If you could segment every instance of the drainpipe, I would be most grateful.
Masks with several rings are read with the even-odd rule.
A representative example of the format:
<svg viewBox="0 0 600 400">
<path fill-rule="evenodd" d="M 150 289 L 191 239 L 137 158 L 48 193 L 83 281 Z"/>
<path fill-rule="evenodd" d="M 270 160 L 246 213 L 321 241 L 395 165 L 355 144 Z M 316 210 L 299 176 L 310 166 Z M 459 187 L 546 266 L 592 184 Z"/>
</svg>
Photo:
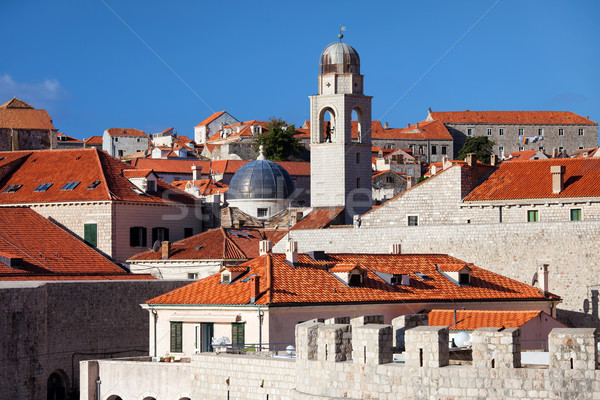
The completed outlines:
<svg viewBox="0 0 600 400">
<path fill-rule="evenodd" d="M 100 394 L 100 389 L 101 381 L 99 375 L 95 382 L 96 384 L 96 399 L 99 400 L 101 399 Z"/>
<path fill-rule="evenodd" d="M 157 321 L 158 317 L 157 312 L 153 307 L 151 307 L 151 311 L 154 318 L 154 357 L 157 357 Z"/>
<path fill-rule="evenodd" d="M 261 311 L 260 306 L 258 306 L 258 310 L 259 328 L 259 351 L 262 351 L 262 329 L 264 313 L 265 312 Z"/>
</svg>

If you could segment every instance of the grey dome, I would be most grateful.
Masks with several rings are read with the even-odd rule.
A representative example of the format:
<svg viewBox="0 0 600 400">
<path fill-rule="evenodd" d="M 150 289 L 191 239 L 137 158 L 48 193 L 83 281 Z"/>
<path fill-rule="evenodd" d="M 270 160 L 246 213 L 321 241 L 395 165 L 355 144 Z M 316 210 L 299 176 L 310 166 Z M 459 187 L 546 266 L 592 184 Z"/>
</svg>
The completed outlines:
<svg viewBox="0 0 600 400">
<path fill-rule="evenodd" d="M 358 54 L 355 49 L 345 43 L 335 42 L 327 46 L 321 54 L 320 61 L 320 75 L 331 73 L 346 74 L 360 74 L 360 59 Z"/>
<path fill-rule="evenodd" d="M 227 198 L 231 200 L 242 199 L 286 199 L 292 194 L 295 188 L 293 181 L 288 172 L 281 166 L 273 162 L 266 160 L 254 160 L 244 165 L 235 173 L 230 182 L 227 194 Z"/>
</svg>

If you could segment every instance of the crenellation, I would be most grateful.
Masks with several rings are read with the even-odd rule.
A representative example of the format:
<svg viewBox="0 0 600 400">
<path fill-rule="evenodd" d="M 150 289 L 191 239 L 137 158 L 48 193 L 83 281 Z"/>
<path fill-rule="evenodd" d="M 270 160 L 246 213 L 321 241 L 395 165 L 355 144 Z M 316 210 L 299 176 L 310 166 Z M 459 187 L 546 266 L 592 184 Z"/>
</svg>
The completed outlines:
<svg viewBox="0 0 600 400">
<path fill-rule="evenodd" d="M 569 370 L 586 370 L 588 371 L 597 369 L 598 347 L 598 342 L 595 328 L 554 328 L 549 335 L 548 340 L 550 355 L 550 368 Z"/>
<path fill-rule="evenodd" d="M 479 328 L 474 331 L 472 335 L 472 350 L 473 366 L 477 368 L 494 368 L 501 369 L 521 367 L 520 329 L 516 328 Z"/>
<path fill-rule="evenodd" d="M 449 331 L 448 327 L 438 326 L 417 326 L 417 327 L 407 330 L 405 336 L 405 344 L 406 348 L 405 357 L 407 366 L 421 368 L 432 368 L 445 366 L 449 364 Z"/>
<path fill-rule="evenodd" d="M 318 327 L 317 348 L 317 360 L 327 362 L 340 362 L 350 360 L 352 359 L 351 326 L 346 324 L 325 324 Z"/>
<path fill-rule="evenodd" d="M 362 364 L 375 365 L 384 364 L 392 362 L 393 357 L 392 348 L 392 341 L 393 331 L 391 325 L 377 324 L 369 324 L 361 326 L 354 326 L 352 332 L 352 359 L 355 363 Z"/>
</svg>

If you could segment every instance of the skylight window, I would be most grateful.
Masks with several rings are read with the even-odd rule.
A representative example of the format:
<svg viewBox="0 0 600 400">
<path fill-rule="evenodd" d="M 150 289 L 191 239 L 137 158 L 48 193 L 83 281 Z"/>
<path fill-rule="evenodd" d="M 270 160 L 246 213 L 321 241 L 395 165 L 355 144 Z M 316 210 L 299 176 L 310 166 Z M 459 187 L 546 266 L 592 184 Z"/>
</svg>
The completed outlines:
<svg viewBox="0 0 600 400">
<path fill-rule="evenodd" d="M 2 192 L 5 193 L 14 193 L 18 191 L 23 185 L 17 184 L 12 184 L 14 185 L 10 185 Z"/>
<path fill-rule="evenodd" d="M 54 183 L 41 183 L 35 190 L 34 188 L 34 192 L 44 192 L 48 190 L 53 184 Z"/>
<path fill-rule="evenodd" d="M 92 190 L 99 186 L 101 182 L 100 180 L 96 180 L 90 184 L 87 188 L 88 190 Z"/>
<path fill-rule="evenodd" d="M 79 181 L 72 181 L 74 182 L 69 182 L 63 186 L 61 190 L 64 191 L 70 191 L 76 188 L 81 182 Z"/>
</svg>

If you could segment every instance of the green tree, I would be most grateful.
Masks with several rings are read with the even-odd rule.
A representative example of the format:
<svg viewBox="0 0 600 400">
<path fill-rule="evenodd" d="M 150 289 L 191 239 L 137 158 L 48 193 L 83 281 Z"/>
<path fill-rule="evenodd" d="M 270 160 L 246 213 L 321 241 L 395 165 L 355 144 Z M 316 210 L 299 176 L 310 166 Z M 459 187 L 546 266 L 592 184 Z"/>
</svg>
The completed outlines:
<svg viewBox="0 0 600 400">
<path fill-rule="evenodd" d="M 282 120 L 278 118 L 272 117 L 265 127 L 265 131 L 256 138 L 254 147 L 257 153 L 260 145 L 264 145 L 264 154 L 267 159 L 273 161 L 284 161 L 298 158 L 303 150 L 302 146 L 298 140 L 294 136 L 296 132 L 294 125 L 288 125 Z"/>
<path fill-rule="evenodd" d="M 468 153 L 475 153 L 477 159 L 483 162 L 488 163 L 490 162 L 490 157 L 493 152 L 493 148 L 494 142 L 490 141 L 486 136 L 476 136 L 478 137 L 471 136 L 473 137 L 468 137 L 460 151 L 459 150 L 458 159 L 465 159 Z"/>
</svg>

